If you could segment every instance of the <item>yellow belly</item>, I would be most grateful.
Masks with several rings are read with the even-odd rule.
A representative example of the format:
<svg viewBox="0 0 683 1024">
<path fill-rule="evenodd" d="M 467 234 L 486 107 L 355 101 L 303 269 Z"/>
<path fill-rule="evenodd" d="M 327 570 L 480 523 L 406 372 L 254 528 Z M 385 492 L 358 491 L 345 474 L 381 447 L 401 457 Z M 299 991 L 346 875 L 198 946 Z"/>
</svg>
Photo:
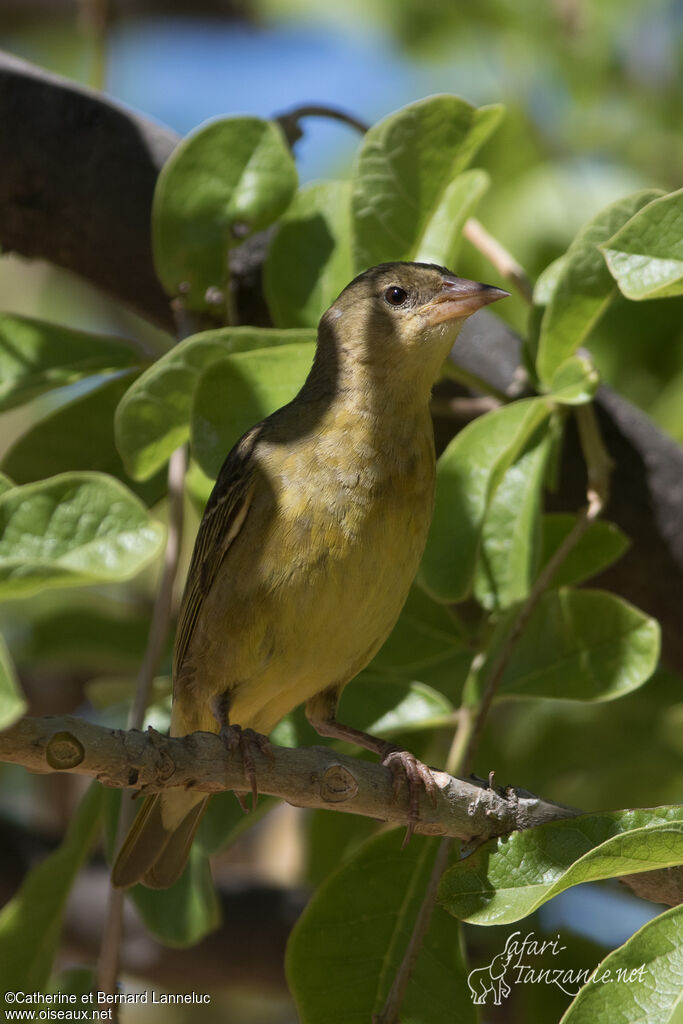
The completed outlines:
<svg viewBox="0 0 683 1024">
<path fill-rule="evenodd" d="M 231 723 L 268 733 L 285 714 L 323 689 L 348 682 L 369 662 L 394 626 L 417 570 L 431 519 L 434 477 L 433 443 L 430 432 L 404 454 L 395 472 L 378 474 L 375 459 L 361 460 L 355 452 L 318 453 L 317 462 L 303 447 L 284 451 L 274 447 L 262 454 L 263 472 L 243 527 L 203 605 L 192 643 L 190 680 L 176 696 L 175 719 L 185 730 L 217 728 L 210 709 L 211 697 L 229 691 Z M 302 466 L 311 470 L 308 480 Z"/>
</svg>

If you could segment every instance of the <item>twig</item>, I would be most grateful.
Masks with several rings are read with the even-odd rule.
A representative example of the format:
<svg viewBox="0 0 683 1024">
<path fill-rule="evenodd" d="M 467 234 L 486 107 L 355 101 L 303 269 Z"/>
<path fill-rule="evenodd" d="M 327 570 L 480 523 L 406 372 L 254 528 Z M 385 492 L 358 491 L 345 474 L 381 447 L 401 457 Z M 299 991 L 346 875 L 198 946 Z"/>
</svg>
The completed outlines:
<svg viewBox="0 0 683 1024">
<path fill-rule="evenodd" d="M 613 463 L 603 443 L 594 410 L 591 403 L 577 407 L 575 411 L 581 445 L 587 469 L 587 506 L 581 510 L 574 525 L 539 574 L 526 600 L 517 614 L 501 648 L 491 666 L 469 739 L 461 770 L 465 773 L 470 772 L 474 755 L 488 712 L 509 660 L 520 637 L 539 601 L 567 556 L 580 540 L 593 522 L 602 512 L 608 500 L 610 475 Z"/>
<path fill-rule="evenodd" d="M 491 397 L 501 403 L 508 403 L 511 397 L 483 378 L 447 358 L 442 368 L 442 377 L 459 383 L 474 391 L 478 391 L 483 395 Z"/>
<path fill-rule="evenodd" d="M 278 115 L 275 119 L 280 125 L 291 147 L 303 134 L 298 121 L 306 117 L 321 117 L 336 120 L 355 128 L 359 133 L 364 134 L 370 127 L 368 123 L 340 109 L 320 104 L 310 104 L 300 106 Z"/>
<path fill-rule="evenodd" d="M 240 751 L 229 752 L 217 734 L 197 732 L 185 737 L 167 737 L 153 731 L 117 730 L 71 716 L 26 717 L 0 734 L 0 759 L 40 772 L 59 771 L 92 777 L 113 788 L 135 788 L 145 793 L 159 792 L 171 786 L 210 793 L 244 789 L 244 768 Z M 381 764 L 344 755 L 329 747 L 303 747 L 292 749 L 273 746 L 270 755 L 255 750 L 253 755 L 260 793 L 274 795 L 296 806 L 332 809 L 379 819 L 397 826 L 407 826 L 410 814 L 406 801 L 394 799 L 392 771 Z M 420 801 L 417 833 L 480 840 L 581 813 L 513 788 L 502 794 L 479 780 L 457 778 L 435 770 L 436 804 L 425 793 Z"/>
<path fill-rule="evenodd" d="M 461 422 L 468 422 L 500 406 L 500 401 L 487 396 L 476 397 L 458 396 L 450 398 L 432 397 L 430 404 L 430 410 L 433 416 L 451 419 Z"/>
<path fill-rule="evenodd" d="M 80 14 L 84 27 L 92 42 L 92 67 L 89 78 L 91 87 L 102 92 L 106 87 L 107 73 L 107 38 L 109 15 L 109 9 L 108 0 L 79 0 Z"/>
<path fill-rule="evenodd" d="M 608 498 L 609 480 L 612 462 L 603 444 L 594 411 L 589 404 L 576 409 L 580 438 L 588 475 L 587 497 L 589 505 L 580 512 L 574 525 L 541 572 L 516 617 L 489 671 L 483 694 L 477 710 L 463 706 L 448 760 L 448 770 L 462 774 L 469 772 L 493 700 L 512 653 L 535 608 L 564 560 L 602 511 Z M 401 1004 L 413 970 L 429 928 L 435 905 L 440 879 L 447 866 L 452 850 L 453 838 L 443 838 L 440 844 L 420 908 L 401 963 L 381 1012 L 373 1017 L 373 1024 L 396 1024 Z M 482 656 L 478 654 L 472 662 L 471 674 L 480 671 Z"/>
<path fill-rule="evenodd" d="M 455 840 L 451 837 L 445 837 L 440 841 L 432 869 L 407 947 L 381 1012 L 373 1017 L 373 1024 L 395 1024 L 411 975 L 430 926 L 435 907 L 439 883 L 448 865 Z M 454 738 L 446 765 L 447 772 L 454 774 L 459 773 L 460 767 L 471 729 L 471 708 L 461 707 Z"/>
<path fill-rule="evenodd" d="M 134 698 L 128 716 L 128 729 L 142 728 L 155 672 L 160 661 L 168 636 L 172 614 L 174 584 L 177 572 L 183 529 L 184 481 L 187 465 L 187 450 L 184 446 L 177 449 L 171 456 L 168 469 L 168 495 L 169 499 L 167 540 L 161 578 L 154 605 L 147 644 L 138 675 Z M 99 990 L 112 994 L 116 989 L 120 946 L 123 930 L 123 911 L 124 893 L 111 887 L 97 968 L 97 984 Z M 122 805 L 117 832 L 117 843 L 121 841 L 130 826 L 135 810 L 132 804 Z"/>
<path fill-rule="evenodd" d="M 508 281 L 530 305 L 533 301 L 533 287 L 524 269 L 504 247 L 483 226 L 476 218 L 467 218 L 463 228 L 463 234 L 477 250 L 483 254 L 501 275 L 504 279 Z"/>
<path fill-rule="evenodd" d="M 433 866 L 419 911 L 402 961 L 380 1013 L 372 1016 L 372 1024 L 395 1024 L 398 1020 L 398 1014 L 409 982 L 423 943 L 429 929 L 435 906 L 439 882 L 448 864 L 454 840 L 449 838 L 441 840 L 438 846 Z"/>
</svg>

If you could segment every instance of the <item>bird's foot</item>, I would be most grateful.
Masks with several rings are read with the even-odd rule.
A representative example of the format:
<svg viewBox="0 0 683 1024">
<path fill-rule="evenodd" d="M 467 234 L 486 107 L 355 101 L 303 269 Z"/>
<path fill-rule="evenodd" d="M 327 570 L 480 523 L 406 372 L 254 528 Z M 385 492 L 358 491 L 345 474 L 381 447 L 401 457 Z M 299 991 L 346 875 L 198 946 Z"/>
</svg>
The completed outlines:
<svg viewBox="0 0 683 1024">
<path fill-rule="evenodd" d="M 402 845 L 402 849 L 406 846 L 413 834 L 419 818 L 419 803 L 422 793 L 426 792 L 435 807 L 438 789 L 430 769 L 409 752 L 402 749 L 391 746 L 384 755 L 381 763 L 390 768 L 393 778 L 393 798 L 397 800 L 401 785 L 405 782 L 408 792 L 408 801 L 409 821 Z"/>
<path fill-rule="evenodd" d="M 266 756 L 271 764 L 273 759 L 272 747 L 267 737 L 248 728 L 243 729 L 237 725 L 224 725 L 221 729 L 219 735 L 226 750 L 232 755 L 238 752 L 242 761 L 244 776 L 249 781 L 252 798 L 252 810 L 255 808 L 258 796 L 258 790 L 254 758 L 254 750 Z M 246 804 L 244 794 L 236 791 L 235 794 L 242 808 L 245 812 L 249 809 Z"/>
</svg>

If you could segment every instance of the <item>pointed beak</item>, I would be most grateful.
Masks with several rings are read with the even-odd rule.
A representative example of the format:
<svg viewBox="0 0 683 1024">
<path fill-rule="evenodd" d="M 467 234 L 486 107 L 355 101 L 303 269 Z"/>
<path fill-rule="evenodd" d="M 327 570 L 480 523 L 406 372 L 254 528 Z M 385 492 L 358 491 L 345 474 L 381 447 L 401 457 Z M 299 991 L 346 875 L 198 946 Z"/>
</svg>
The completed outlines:
<svg viewBox="0 0 683 1024">
<path fill-rule="evenodd" d="M 452 276 L 454 277 L 444 277 L 442 290 L 428 303 L 423 307 L 428 323 L 433 326 L 449 320 L 466 318 L 484 306 L 509 296 L 510 293 L 497 287 Z"/>
</svg>

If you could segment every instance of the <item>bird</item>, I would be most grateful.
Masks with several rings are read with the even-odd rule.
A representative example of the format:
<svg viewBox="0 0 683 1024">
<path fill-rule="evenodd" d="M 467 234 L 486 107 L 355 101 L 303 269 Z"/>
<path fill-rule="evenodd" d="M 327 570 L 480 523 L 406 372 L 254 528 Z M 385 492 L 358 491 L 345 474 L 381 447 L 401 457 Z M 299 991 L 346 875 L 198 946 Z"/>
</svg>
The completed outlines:
<svg viewBox="0 0 683 1024">
<path fill-rule="evenodd" d="M 170 735 L 181 737 L 197 730 L 219 732 L 229 749 L 239 748 L 255 799 L 253 748 L 267 749 L 266 736 L 285 715 L 304 702 L 307 718 L 321 736 L 347 741 L 374 752 L 392 769 L 397 794 L 402 772 L 408 786 L 411 822 L 417 817 L 420 787 L 435 791 L 431 772 L 409 752 L 336 720 L 336 709 L 343 687 L 369 663 L 394 627 L 419 567 L 432 518 L 435 488 L 435 449 L 430 407 L 431 390 L 465 320 L 482 307 L 510 294 L 500 288 L 460 278 L 443 266 L 416 262 L 390 262 L 371 267 L 352 279 L 320 319 L 311 371 L 295 398 L 246 432 L 226 457 L 200 522 L 180 608 L 173 657 L 173 696 Z M 124 888 L 138 882 L 152 888 L 167 888 L 181 876 L 210 795 L 172 786 L 146 798 L 123 843 L 111 873 L 114 886 Z"/>
</svg>

